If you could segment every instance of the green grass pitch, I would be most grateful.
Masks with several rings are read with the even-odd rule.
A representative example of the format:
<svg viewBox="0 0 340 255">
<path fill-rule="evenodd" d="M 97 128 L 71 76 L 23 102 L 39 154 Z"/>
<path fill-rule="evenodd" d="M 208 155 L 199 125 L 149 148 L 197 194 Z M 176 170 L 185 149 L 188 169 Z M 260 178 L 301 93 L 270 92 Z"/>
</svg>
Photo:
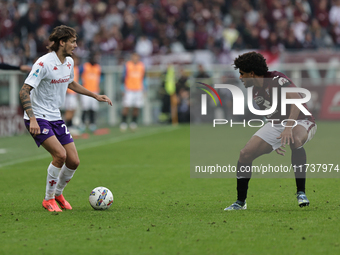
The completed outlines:
<svg viewBox="0 0 340 255">
<path fill-rule="evenodd" d="M 190 178 L 190 126 L 156 127 L 142 128 L 135 133 L 120 134 L 117 128 L 112 128 L 110 135 L 92 136 L 88 139 L 76 140 L 81 163 L 74 177 L 64 191 L 64 195 L 75 209 L 58 213 L 51 213 L 43 209 L 41 205 L 45 190 L 46 169 L 51 159 L 43 148 L 38 149 L 29 135 L 0 139 L 0 185 L 1 189 L 0 204 L 0 254 L 183 254 L 340 254 L 339 225 L 340 212 L 339 179 L 307 179 L 307 195 L 312 204 L 307 208 L 298 208 L 295 196 L 295 179 L 251 179 L 248 200 L 248 211 L 223 212 L 225 207 L 236 200 L 236 179 L 198 179 Z M 316 136 L 306 148 L 309 159 L 322 162 L 329 157 L 339 162 L 338 135 L 340 124 L 333 122 L 320 122 Z M 87 200 L 91 190 L 97 186 L 106 186 L 112 191 L 115 199 L 111 209 L 104 211 L 94 211 Z M 236 144 L 233 149 L 228 149 L 229 156 L 234 159 L 236 165 L 239 151 L 249 138 L 254 129 L 246 128 L 239 131 L 228 144 Z M 275 157 L 271 155 L 257 160 L 265 163 Z M 290 153 L 282 160 L 286 163 L 290 161 Z"/>
</svg>

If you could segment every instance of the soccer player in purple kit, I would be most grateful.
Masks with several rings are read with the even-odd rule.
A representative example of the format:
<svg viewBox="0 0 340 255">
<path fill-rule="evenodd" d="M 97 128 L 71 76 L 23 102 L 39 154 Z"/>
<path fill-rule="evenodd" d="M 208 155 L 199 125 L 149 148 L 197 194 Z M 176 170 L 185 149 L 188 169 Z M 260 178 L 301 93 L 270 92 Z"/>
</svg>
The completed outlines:
<svg viewBox="0 0 340 255">
<path fill-rule="evenodd" d="M 283 157 L 286 152 L 284 148 L 286 144 L 290 146 L 292 152 L 291 157 L 292 166 L 296 169 L 295 174 L 298 205 L 302 207 L 309 205 L 309 201 L 306 196 L 305 192 L 306 172 L 305 174 L 306 154 L 303 145 L 312 139 L 316 131 L 316 125 L 313 116 L 303 114 L 296 105 L 287 105 L 285 116 L 281 115 L 281 100 L 280 96 L 282 87 L 296 87 L 292 81 L 286 76 L 280 72 L 274 71 L 269 72 L 266 61 L 260 53 L 253 52 L 249 52 L 237 57 L 234 61 L 234 67 L 239 70 L 241 80 L 246 88 L 253 86 L 253 96 L 254 100 L 261 110 L 270 109 L 273 97 L 272 92 L 272 88 L 278 88 L 278 102 L 276 111 L 265 118 L 269 119 L 276 119 L 276 121 L 269 122 L 256 132 L 241 151 L 237 165 L 237 201 L 224 209 L 226 211 L 247 209 L 246 201 L 249 181 L 251 177 L 251 168 L 253 160 L 264 154 L 268 154 L 274 150 Z M 294 92 L 286 93 L 286 99 L 300 99 L 303 97 L 298 93 Z M 280 125 L 282 120 L 287 120 L 284 125 Z M 306 104 L 302 105 L 307 109 Z"/>
<path fill-rule="evenodd" d="M 65 187 L 73 176 L 79 164 L 79 157 L 73 139 L 61 117 L 59 108 L 64 104 L 67 88 L 68 88 L 78 93 L 92 97 L 101 102 L 106 102 L 112 106 L 111 100 L 105 95 L 97 95 L 89 91 L 73 80 L 74 76 L 73 69 L 74 63 L 71 57 L 75 48 L 77 47 L 76 39 L 77 35 L 75 29 L 62 25 L 54 28 L 49 38 L 51 44 L 49 47 L 50 52 L 44 55 L 37 60 L 33 66 L 20 91 L 20 98 L 24 111 L 24 119 L 26 127 L 34 139 L 39 148 L 40 144 L 52 155 L 52 161 L 47 169 L 46 192 L 42 205 L 49 211 L 61 211 L 56 202 L 58 202 L 62 209 L 72 210 L 71 206 L 65 199 L 62 193 Z"/>
</svg>

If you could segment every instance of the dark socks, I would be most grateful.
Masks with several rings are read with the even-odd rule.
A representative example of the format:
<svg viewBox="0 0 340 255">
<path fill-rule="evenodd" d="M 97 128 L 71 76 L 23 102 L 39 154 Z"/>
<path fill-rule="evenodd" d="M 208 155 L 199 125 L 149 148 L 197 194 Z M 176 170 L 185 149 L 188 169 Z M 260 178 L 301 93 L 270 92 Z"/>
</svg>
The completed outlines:
<svg viewBox="0 0 340 255">
<path fill-rule="evenodd" d="M 69 120 L 66 120 L 66 123 L 65 123 L 67 127 L 71 127 L 73 125 L 72 120 L 73 119 Z"/>
<path fill-rule="evenodd" d="M 95 111 L 91 110 L 89 110 L 89 114 L 90 122 L 91 124 L 95 124 Z"/>
<path fill-rule="evenodd" d="M 251 177 L 251 168 L 252 164 L 243 164 L 239 162 L 237 164 L 237 203 L 238 203 L 242 206 L 243 206 L 247 197 L 248 184 Z"/>
<path fill-rule="evenodd" d="M 127 116 L 126 115 L 122 115 L 122 122 L 125 123 L 127 122 Z"/>
<path fill-rule="evenodd" d="M 305 151 L 303 147 L 300 148 L 292 150 L 291 160 L 293 167 L 293 168 L 295 171 L 295 177 L 297 189 L 297 192 L 305 192 L 306 174 L 306 165 L 305 167 L 306 161 L 306 155 Z"/>
<path fill-rule="evenodd" d="M 87 112 L 89 111 L 83 111 L 82 114 L 82 121 L 84 125 L 86 124 L 86 120 Z"/>
<path fill-rule="evenodd" d="M 137 120 L 138 116 L 133 116 L 132 118 L 132 122 L 133 122 L 137 123 Z"/>
</svg>

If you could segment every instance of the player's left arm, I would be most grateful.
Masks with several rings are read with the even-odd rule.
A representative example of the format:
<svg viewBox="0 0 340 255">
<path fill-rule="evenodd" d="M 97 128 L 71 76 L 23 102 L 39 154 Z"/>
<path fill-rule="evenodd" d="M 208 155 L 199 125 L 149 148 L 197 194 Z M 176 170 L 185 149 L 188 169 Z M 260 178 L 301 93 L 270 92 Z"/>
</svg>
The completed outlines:
<svg viewBox="0 0 340 255">
<path fill-rule="evenodd" d="M 281 144 L 284 148 L 286 144 L 289 145 L 291 144 L 289 143 L 294 143 L 294 140 L 292 130 L 295 123 L 293 120 L 295 120 L 298 118 L 300 111 L 300 109 L 294 104 L 292 104 L 290 110 L 289 119 L 290 120 L 286 122 L 286 126 L 284 130 L 277 139 L 281 139 Z M 287 93 L 286 95 L 287 99 L 299 99 L 302 97 L 297 93 Z"/>
<path fill-rule="evenodd" d="M 105 95 L 98 95 L 88 90 L 82 86 L 77 82 L 76 81 L 72 81 L 68 86 L 68 88 L 80 94 L 92 97 L 101 102 L 108 102 L 108 104 L 112 106 L 112 103 L 110 99 Z"/>
</svg>

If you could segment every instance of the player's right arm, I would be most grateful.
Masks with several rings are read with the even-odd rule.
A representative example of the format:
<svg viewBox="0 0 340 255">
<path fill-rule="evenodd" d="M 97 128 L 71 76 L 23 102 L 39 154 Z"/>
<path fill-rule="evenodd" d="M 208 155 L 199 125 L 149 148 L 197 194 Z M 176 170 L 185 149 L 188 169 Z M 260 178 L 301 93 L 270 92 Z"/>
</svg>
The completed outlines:
<svg viewBox="0 0 340 255">
<path fill-rule="evenodd" d="M 24 110 L 29 118 L 30 122 L 30 126 L 29 131 L 32 135 L 36 135 L 40 134 L 40 128 L 33 112 L 30 96 L 30 91 L 34 88 L 29 85 L 25 84 L 24 84 L 21 89 L 19 93 L 21 104 Z"/>
</svg>

